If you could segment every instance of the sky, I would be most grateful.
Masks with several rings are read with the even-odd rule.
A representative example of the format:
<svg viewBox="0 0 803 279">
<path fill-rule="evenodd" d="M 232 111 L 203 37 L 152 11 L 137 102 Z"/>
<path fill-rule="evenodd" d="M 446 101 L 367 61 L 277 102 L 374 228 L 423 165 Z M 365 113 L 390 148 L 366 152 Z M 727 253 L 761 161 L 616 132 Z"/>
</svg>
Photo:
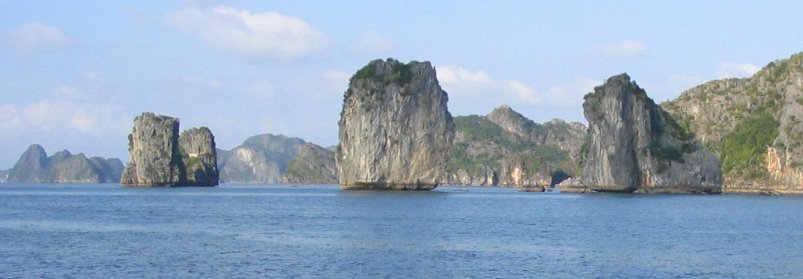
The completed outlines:
<svg viewBox="0 0 803 279">
<path fill-rule="evenodd" d="M 337 144 L 337 122 L 350 75 L 372 60 L 391 57 L 404 61 L 430 61 L 436 68 L 441 87 L 449 93 L 449 110 L 453 115 L 486 114 L 499 105 L 507 105 L 539 123 L 555 118 L 586 123 L 581 111 L 582 97 L 610 76 L 626 72 L 658 102 L 675 98 L 683 91 L 712 79 L 748 76 L 770 62 L 803 51 L 802 1 L 303 1 L 236 1 L 194 0 L 88 1 L 0 0 L 0 169 L 10 169 L 29 144 L 40 144 L 51 154 L 65 149 L 90 156 L 115 157 L 128 161 L 127 138 L 134 117 L 146 111 L 180 118 L 182 130 L 205 125 L 213 131 L 218 148 L 232 149 L 252 135 L 268 133 L 298 137 L 326 147 Z"/>
</svg>

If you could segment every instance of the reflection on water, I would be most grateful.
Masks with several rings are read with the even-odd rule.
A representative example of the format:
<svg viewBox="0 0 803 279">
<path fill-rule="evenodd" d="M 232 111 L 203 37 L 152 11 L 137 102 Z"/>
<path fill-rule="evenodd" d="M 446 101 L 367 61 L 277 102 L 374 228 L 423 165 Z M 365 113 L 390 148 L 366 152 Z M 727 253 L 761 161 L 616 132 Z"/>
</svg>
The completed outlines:
<svg viewBox="0 0 803 279">
<path fill-rule="evenodd" d="M 505 188 L 440 187 L 431 192 L 341 191 L 335 186 L 274 186 L 226 185 L 215 188 L 124 188 L 112 184 L 98 185 L 0 185 L 0 267 L 3 277 L 176 277 L 457 278 L 525 278 L 652 277 L 799 278 L 803 271 L 803 197 L 596 194 L 592 195 L 560 193 L 521 193 Z"/>
</svg>

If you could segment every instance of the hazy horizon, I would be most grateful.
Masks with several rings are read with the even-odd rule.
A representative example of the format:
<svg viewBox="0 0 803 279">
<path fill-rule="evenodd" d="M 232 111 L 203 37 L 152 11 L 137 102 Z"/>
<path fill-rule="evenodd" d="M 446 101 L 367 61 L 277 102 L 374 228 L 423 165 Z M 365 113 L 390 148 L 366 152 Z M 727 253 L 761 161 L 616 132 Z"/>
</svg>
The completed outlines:
<svg viewBox="0 0 803 279">
<path fill-rule="evenodd" d="M 219 149 L 232 149 L 250 136 L 269 133 L 297 137 L 326 147 L 337 143 L 337 122 L 349 76 L 371 60 L 392 57 L 404 62 L 412 60 L 429 61 L 437 68 L 440 84 L 449 94 L 449 110 L 453 115 L 486 114 L 499 105 L 507 105 L 538 123 L 557 118 L 585 123 L 581 109 L 582 97 L 609 76 L 626 72 L 658 102 L 677 97 L 683 90 L 713 79 L 748 76 L 770 62 L 802 51 L 797 27 L 803 20 L 797 13 L 803 5 L 793 0 L 758 4 L 750 1 L 714 2 L 680 1 L 650 3 L 638 0 L 612 3 L 577 1 L 544 2 L 524 1 L 484 2 L 444 1 L 360 2 L 174 0 L 170 1 L 108 2 L 90 1 L 0 1 L 0 59 L 5 63 L 0 69 L 0 169 L 10 169 L 29 144 L 41 144 L 50 155 L 64 148 L 74 153 L 128 160 L 126 135 L 130 132 L 133 118 L 145 110 L 181 119 L 181 130 L 204 125 L 214 132 Z"/>
</svg>

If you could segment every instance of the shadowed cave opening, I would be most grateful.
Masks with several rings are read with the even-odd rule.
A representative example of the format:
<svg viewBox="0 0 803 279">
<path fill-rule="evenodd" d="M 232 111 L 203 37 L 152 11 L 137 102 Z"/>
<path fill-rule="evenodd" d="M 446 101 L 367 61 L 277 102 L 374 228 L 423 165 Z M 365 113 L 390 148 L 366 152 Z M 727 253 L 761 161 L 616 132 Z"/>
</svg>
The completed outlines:
<svg viewBox="0 0 803 279">
<path fill-rule="evenodd" d="M 558 184 L 564 181 L 572 176 L 562 170 L 556 170 L 551 173 L 551 178 L 550 187 L 553 188 Z"/>
</svg>

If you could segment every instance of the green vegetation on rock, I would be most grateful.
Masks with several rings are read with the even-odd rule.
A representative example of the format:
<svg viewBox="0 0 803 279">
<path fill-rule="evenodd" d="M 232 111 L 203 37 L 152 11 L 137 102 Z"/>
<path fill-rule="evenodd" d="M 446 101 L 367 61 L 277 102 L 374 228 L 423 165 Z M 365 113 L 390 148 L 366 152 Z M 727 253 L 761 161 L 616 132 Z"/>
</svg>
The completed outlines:
<svg viewBox="0 0 803 279">
<path fill-rule="evenodd" d="M 460 116 L 453 119 L 456 131 L 463 134 L 467 141 L 482 141 L 495 142 L 507 145 L 512 143 L 510 141 L 505 135 L 505 131 L 501 127 L 482 116 L 474 115 L 467 116 Z"/>
<path fill-rule="evenodd" d="M 769 113 L 764 112 L 753 116 L 738 124 L 732 132 L 724 137 L 721 143 L 722 162 L 723 172 L 727 173 L 736 172 L 740 172 L 751 166 L 755 166 L 761 163 L 759 159 L 763 157 L 766 149 L 778 135 L 779 122 Z M 744 178 L 757 178 L 761 176 L 754 171 L 750 171 L 745 174 Z"/>
<path fill-rule="evenodd" d="M 386 85 L 393 83 L 398 83 L 401 87 L 412 81 L 413 74 L 411 69 L 413 65 L 420 63 L 416 61 L 412 61 L 406 64 L 400 62 L 392 58 L 388 58 L 386 62 L 391 65 L 391 69 L 390 73 L 379 72 L 377 68 L 381 60 L 377 60 L 373 61 L 359 70 L 351 77 L 351 81 L 358 79 L 372 79 L 378 82 L 382 82 Z"/>
<path fill-rule="evenodd" d="M 306 179 L 310 181 L 314 181 L 323 179 L 327 178 L 321 174 L 320 171 L 316 171 L 303 161 L 304 158 L 296 157 L 287 165 L 284 175 L 289 176 Z"/>
<path fill-rule="evenodd" d="M 458 135 L 450 152 L 447 164 L 447 172 L 454 174 L 459 173 L 475 178 L 485 177 L 491 172 L 499 177 L 500 183 L 509 182 L 511 173 L 504 173 L 514 167 L 520 170 L 526 180 L 540 177 L 548 180 L 554 171 L 559 171 L 563 173 L 575 173 L 575 165 L 571 160 L 569 152 L 552 145 L 538 143 L 533 140 L 537 133 L 558 132 L 563 131 L 564 137 L 569 137 L 566 124 L 551 124 L 547 126 L 534 123 L 525 117 L 522 126 L 525 130 L 520 134 L 515 134 L 508 131 L 485 116 L 470 115 L 454 117 L 455 130 Z M 511 110 L 510 115 L 521 116 Z M 528 137 L 521 135 L 532 135 L 532 138 Z"/>
<path fill-rule="evenodd" d="M 711 81 L 688 90 L 675 100 L 661 104 L 665 109 L 675 117 L 679 126 L 687 129 L 692 137 L 700 141 L 707 147 L 715 151 L 722 164 L 722 169 L 725 181 L 731 181 L 724 188 L 732 187 L 738 192 L 746 192 L 776 189 L 803 191 L 803 183 L 797 174 L 803 170 L 798 162 L 803 154 L 803 129 L 800 122 L 803 103 L 803 53 L 797 53 L 788 58 L 771 62 L 752 76 L 747 78 L 732 78 Z M 769 146 L 778 147 L 775 168 L 768 168 L 767 155 Z"/>
</svg>

